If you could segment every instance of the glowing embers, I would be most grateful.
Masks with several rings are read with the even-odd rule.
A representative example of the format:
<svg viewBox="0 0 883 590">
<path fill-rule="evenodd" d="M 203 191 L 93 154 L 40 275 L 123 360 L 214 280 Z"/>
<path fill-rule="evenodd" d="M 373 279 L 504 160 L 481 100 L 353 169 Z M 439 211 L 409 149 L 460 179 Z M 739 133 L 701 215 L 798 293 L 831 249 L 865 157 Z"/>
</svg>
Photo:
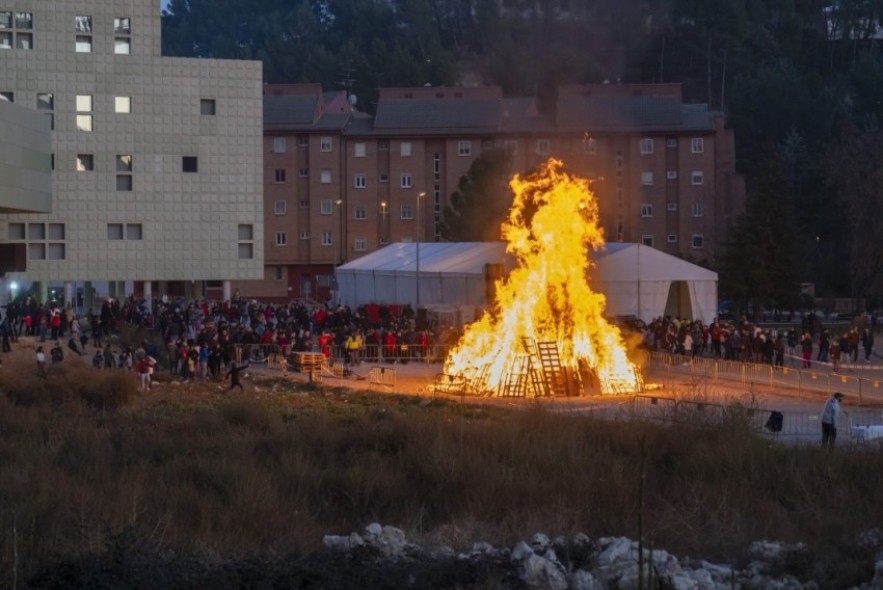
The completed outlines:
<svg viewBox="0 0 883 590">
<path fill-rule="evenodd" d="M 620 331 L 603 317 L 606 298 L 589 287 L 592 264 L 587 255 L 589 247 L 596 250 L 604 246 L 603 234 L 598 225 L 598 205 L 589 187 L 589 181 L 566 174 L 560 161 L 549 159 L 535 175 L 524 178 L 517 176 L 509 183 L 515 197 L 507 220 L 503 225 L 503 237 L 508 242 L 507 251 L 515 257 L 516 267 L 508 278 L 496 283 L 496 299 L 491 310 L 478 321 L 470 325 L 445 363 L 445 374 L 464 376 L 473 392 L 497 395 L 513 395 L 513 391 L 548 395 L 561 392 L 554 384 L 563 378 L 565 395 L 591 387 L 605 394 L 640 390 L 641 380 L 638 369 L 629 361 Z M 532 372 L 543 376 L 543 383 L 531 386 Z M 526 390 L 514 385 L 522 373 L 527 380 Z M 543 358 L 540 347 L 545 347 L 547 358 Z M 558 377 L 548 377 L 558 371 Z"/>
</svg>

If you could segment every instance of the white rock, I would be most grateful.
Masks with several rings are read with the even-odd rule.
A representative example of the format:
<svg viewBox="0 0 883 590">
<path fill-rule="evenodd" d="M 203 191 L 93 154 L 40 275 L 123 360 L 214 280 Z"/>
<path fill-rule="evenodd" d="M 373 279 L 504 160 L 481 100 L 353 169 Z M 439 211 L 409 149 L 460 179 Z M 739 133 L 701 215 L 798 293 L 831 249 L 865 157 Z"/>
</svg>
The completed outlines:
<svg viewBox="0 0 883 590">
<path fill-rule="evenodd" d="M 341 551 L 348 551 L 350 548 L 349 537 L 333 535 L 325 535 L 323 538 L 323 545 L 330 549 Z"/>
<path fill-rule="evenodd" d="M 407 545 L 404 532 L 396 527 L 383 526 L 380 533 L 370 544 L 378 549 L 385 555 L 391 557 L 399 556 L 403 551 Z"/>
<path fill-rule="evenodd" d="M 550 540 L 548 536 L 542 533 L 535 533 L 531 540 L 530 545 L 535 552 L 539 554 L 543 554 L 550 545 Z"/>
<path fill-rule="evenodd" d="M 514 561 L 520 561 L 529 558 L 535 554 L 532 548 L 524 542 L 520 541 L 512 550 L 510 558 Z"/>
<path fill-rule="evenodd" d="M 477 542 L 473 544 L 470 553 L 471 556 L 492 555 L 496 553 L 496 549 L 490 543 L 484 542 Z"/>
<path fill-rule="evenodd" d="M 522 561 L 521 568 L 521 579 L 528 584 L 530 588 L 538 590 L 567 590 L 568 586 L 568 582 L 565 575 L 558 566 L 547 559 L 538 555 L 533 554 Z"/>
<path fill-rule="evenodd" d="M 365 527 L 366 536 L 370 538 L 379 536 L 383 531 L 383 527 L 378 523 L 371 523 Z"/>
<path fill-rule="evenodd" d="M 349 537 L 349 548 L 355 548 L 360 547 L 365 545 L 365 541 L 359 534 L 355 533 L 351 533 Z"/>
<path fill-rule="evenodd" d="M 603 590 L 602 587 L 592 574 L 584 570 L 577 570 L 571 577 L 569 586 L 569 590 Z"/>
<path fill-rule="evenodd" d="M 627 538 L 621 537 L 610 540 L 598 556 L 597 560 L 599 567 L 608 567 L 618 560 L 629 558 L 632 548 L 633 542 Z"/>
</svg>

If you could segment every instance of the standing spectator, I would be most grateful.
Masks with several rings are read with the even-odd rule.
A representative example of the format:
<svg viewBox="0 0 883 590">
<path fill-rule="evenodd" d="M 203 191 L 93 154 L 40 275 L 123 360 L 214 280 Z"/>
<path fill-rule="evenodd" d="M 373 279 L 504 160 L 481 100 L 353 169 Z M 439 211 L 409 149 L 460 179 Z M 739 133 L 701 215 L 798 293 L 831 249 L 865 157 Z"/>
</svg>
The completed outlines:
<svg viewBox="0 0 883 590">
<path fill-rule="evenodd" d="M 837 391 L 826 403 L 823 410 L 821 418 L 822 428 L 822 448 L 834 449 L 837 432 L 837 426 L 841 409 L 840 405 L 844 395 Z"/>
<path fill-rule="evenodd" d="M 37 368 L 37 372 L 39 377 L 45 377 L 47 373 L 46 372 L 46 360 L 44 350 L 42 346 L 38 346 L 35 352 Z"/>
<path fill-rule="evenodd" d="M 836 338 L 832 340 L 830 351 L 830 356 L 832 363 L 832 372 L 837 373 L 842 353 L 841 344 L 841 338 Z"/>
<path fill-rule="evenodd" d="M 865 360 L 866 362 L 870 362 L 874 344 L 874 337 L 873 332 L 867 328 L 862 331 L 861 342 L 864 350 Z"/>
<path fill-rule="evenodd" d="M 56 341 L 55 345 L 50 351 L 51 360 L 53 364 L 57 364 L 62 362 L 64 357 L 63 349 L 60 344 L 60 342 Z"/>
<path fill-rule="evenodd" d="M 804 332 L 801 338 L 801 346 L 803 362 L 802 367 L 805 368 L 811 368 L 811 363 L 813 347 L 812 337 L 809 332 Z"/>
<path fill-rule="evenodd" d="M 10 337 L 10 324 L 9 315 L 7 311 L 7 315 L 0 322 L 0 338 L 2 338 L 2 352 L 11 352 Z"/>
</svg>

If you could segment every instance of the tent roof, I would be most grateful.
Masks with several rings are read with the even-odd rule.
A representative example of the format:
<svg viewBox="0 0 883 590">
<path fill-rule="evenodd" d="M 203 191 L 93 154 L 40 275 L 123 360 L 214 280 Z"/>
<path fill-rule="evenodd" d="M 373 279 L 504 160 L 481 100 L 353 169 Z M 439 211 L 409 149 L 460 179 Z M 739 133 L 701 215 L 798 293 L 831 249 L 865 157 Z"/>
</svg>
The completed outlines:
<svg viewBox="0 0 883 590">
<path fill-rule="evenodd" d="M 635 281 L 640 275 L 640 280 L 716 281 L 718 277 L 717 273 L 645 245 L 634 243 L 606 243 L 606 249 L 594 253 L 592 257 L 596 263 L 596 269 L 593 275 L 600 280 L 611 282 L 616 281 Z"/>
<path fill-rule="evenodd" d="M 484 274 L 486 265 L 504 262 L 506 244 L 502 242 L 463 242 L 451 243 L 432 242 L 420 244 L 420 273 L 441 273 Z M 339 271 L 416 272 L 416 262 L 417 244 L 413 242 L 397 242 L 339 267 Z"/>
</svg>

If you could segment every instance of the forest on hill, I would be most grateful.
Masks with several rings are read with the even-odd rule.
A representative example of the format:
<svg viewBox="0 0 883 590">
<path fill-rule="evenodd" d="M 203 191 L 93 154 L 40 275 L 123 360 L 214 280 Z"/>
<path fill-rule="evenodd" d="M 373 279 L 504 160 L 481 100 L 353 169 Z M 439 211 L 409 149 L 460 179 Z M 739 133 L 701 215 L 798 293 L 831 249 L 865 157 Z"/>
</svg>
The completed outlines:
<svg viewBox="0 0 883 590">
<path fill-rule="evenodd" d="M 677 82 L 683 85 L 685 99 L 725 112 L 736 134 L 739 173 L 744 174 L 750 191 L 746 210 L 729 239 L 729 250 L 711 265 L 721 273 L 721 295 L 744 304 L 791 308 L 799 305 L 797 284 L 815 282 L 817 295 L 864 297 L 875 308 L 883 295 L 883 258 L 871 254 L 883 246 L 883 153 L 883 136 L 879 124 L 883 108 L 883 0 L 844 0 L 825 2 L 798 0 L 420 0 L 172 0 L 162 17 L 164 55 L 261 60 L 266 83 L 320 83 L 327 89 L 344 89 L 358 98 L 358 109 L 371 112 L 379 87 L 469 84 L 498 84 L 506 94 L 538 96 L 541 107 L 554 103 L 556 87 L 563 83 L 624 82 Z"/>
</svg>

